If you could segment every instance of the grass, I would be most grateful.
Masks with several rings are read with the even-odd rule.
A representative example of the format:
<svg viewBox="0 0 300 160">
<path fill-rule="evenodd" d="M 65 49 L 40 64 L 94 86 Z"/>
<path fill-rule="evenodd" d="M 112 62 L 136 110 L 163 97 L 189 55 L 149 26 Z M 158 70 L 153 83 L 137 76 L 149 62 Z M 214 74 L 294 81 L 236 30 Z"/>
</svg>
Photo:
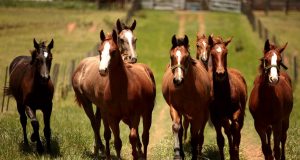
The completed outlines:
<svg viewBox="0 0 300 160">
<path fill-rule="evenodd" d="M 69 60 L 74 59 L 78 60 L 86 56 L 86 52 L 92 49 L 99 40 L 99 32 L 101 28 L 106 32 L 110 32 L 112 26 L 118 17 L 124 17 L 126 12 L 118 11 L 70 10 L 49 8 L 40 9 L 36 8 L 0 8 L 0 68 L 2 73 L 6 65 L 16 56 L 20 54 L 29 54 L 28 50 L 32 48 L 32 37 L 49 41 L 53 37 L 55 42 L 53 52 L 54 56 L 53 63 L 58 63 L 63 66 L 60 72 L 59 83 L 56 88 L 53 113 L 51 118 L 52 130 L 53 153 L 40 155 L 36 153 L 34 144 L 30 143 L 30 147 L 25 149 L 22 145 L 22 136 L 21 127 L 15 105 L 11 103 L 9 111 L 0 115 L 0 159 L 98 159 L 92 155 L 93 135 L 89 121 L 82 108 L 78 107 L 74 102 L 72 90 L 65 99 L 61 99 L 61 89 L 64 84 L 68 80 L 64 74 L 68 75 Z M 137 46 L 138 61 L 145 63 L 153 70 L 157 85 L 157 95 L 156 104 L 153 114 L 153 121 L 150 134 L 149 159 L 173 159 L 173 139 L 171 127 L 171 119 L 169 115 L 169 109 L 162 97 L 161 90 L 161 82 L 165 67 L 169 62 L 169 50 L 171 46 L 171 36 L 178 33 L 179 19 L 180 13 L 168 11 L 158 11 L 144 10 L 136 13 L 133 18 L 137 20 L 136 35 L 138 39 Z M 257 73 L 258 61 L 262 54 L 263 41 L 259 39 L 257 34 L 252 31 L 245 16 L 237 14 L 214 12 L 188 12 L 185 26 L 185 34 L 189 36 L 192 56 L 195 57 L 195 43 L 198 26 L 197 18 L 198 14 L 204 15 L 206 29 L 206 33 L 228 37 L 233 36 L 233 40 L 229 45 L 228 63 L 230 67 L 238 68 L 246 78 L 248 86 L 248 94 L 251 90 L 254 77 Z M 294 110 L 292 115 L 287 148 L 287 159 L 296 159 L 300 155 L 298 146 L 299 138 L 299 127 L 295 126 L 300 122 L 295 118 L 299 116 L 299 89 L 296 89 Z M 247 159 L 246 150 L 249 143 L 260 148 L 258 137 L 253 127 L 253 121 L 251 115 L 247 112 L 244 127 L 242 131 L 241 154 L 242 159 Z M 203 151 L 205 157 L 211 159 L 219 159 L 214 129 L 207 125 L 205 132 L 205 139 Z M 129 129 L 122 122 L 121 127 L 121 138 L 123 142 L 122 155 L 123 159 L 131 159 L 131 147 L 128 139 Z M 191 159 L 189 143 L 185 143 L 184 147 L 187 159 Z M 68 32 L 67 26 L 71 23 L 76 23 L 76 30 Z M 234 51 L 237 45 L 242 45 L 244 49 L 239 52 Z M 38 112 L 41 127 L 43 129 L 42 114 Z M 32 132 L 32 128 L 28 122 L 28 138 Z M 113 146 L 113 140 L 111 146 L 112 155 L 116 155 Z M 0 85 L 2 85 L 4 74 L 0 75 Z M 90 31 L 94 23 L 97 29 Z M 226 157 L 228 160 L 228 148 L 226 147 Z"/>
</svg>

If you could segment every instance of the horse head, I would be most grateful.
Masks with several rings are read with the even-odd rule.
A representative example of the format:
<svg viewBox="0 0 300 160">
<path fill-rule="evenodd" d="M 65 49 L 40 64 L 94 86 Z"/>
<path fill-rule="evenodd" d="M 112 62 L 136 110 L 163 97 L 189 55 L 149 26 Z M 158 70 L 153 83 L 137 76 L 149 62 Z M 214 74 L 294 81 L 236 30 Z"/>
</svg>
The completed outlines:
<svg viewBox="0 0 300 160">
<path fill-rule="evenodd" d="M 172 47 L 170 51 L 171 69 L 174 76 L 173 78 L 173 82 L 175 85 L 176 86 L 180 86 L 184 81 L 184 77 L 188 70 L 191 59 L 189 51 L 189 40 L 187 36 L 185 34 L 184 38 L 176 38 L 175 34 L 172 38 Z"/>
<path fill-rule="evenodd" d="M 52 61 L 52 55 L 51 51 L 53 47 L 54 43 L 53 38 L 51 41 L 46 47 L 45 42 L 43 42 L 37 43 L 35 39 L 33 41 L 35 50 L 31 51 L 32 58 L 31 63 L 31 65 L 35 66 L 35 69 L 38 76 L 42 81 L 47 82 L 50 78 L 50 72 Z"/>
<path fill-rule="evenodd" d="M 282 59 L 281 53 L 283 52 L 287 45 L 287 43 L 282 47 L 277 47 L 269 42 L 269 40 L 266 40 L 264 48 L 264 56 L 265 57 L 261 58 L 261 63 L 260 67 L 263 72 L 263 73 L 267 79 L 268 83 L 272 85 L 277 84 L 279 80 L 280 69 L 280 65 L 281 66 L 286 69 L 288 68 L 283 64 Z"/>
<path fill-rule="evenodd" d="M 207 37 L 203 34 L 204 35 L 197 34 L 196 47 L 197 47 L 196 56 L 197 59 L 202 61 L 205 64 L 207 64 L 209 59 L 210 54 L 209 49 L 210 49 L 209 46 Z"/>
<path fill-rule="evenodd" d="M 232 38 L 227 39 L 229 40 L 223 41 L 224 40 L 220 37 L 214 38 L 211 36 L 209 36 L 208 41 L 208 42 L 210 46 L 210 53 L 212 60 L 212 68 L 213 74 L 216 79 L 217 80 L 221 81 L 224 80 L 227 75 L 227 55 L 228 51 L 226 47 L 231 42 Z"/>
<path fill-rule="evenodd" d="M 118 37 L 116 32 L 115 30 L 110 34 L 105 35 L 103 31 L 104 30 L 101 30 L 100 35 L 101 42 L 99 46 L 98 50 L 100 54 L 100 60 L 99 71 L 102 76 L 103 76 L 107 75 L 109 66 L 118 65 L 119 61 L 118 59 L 121 58 L 120 52 L 117 43 Z"/>
<path fill-rule="evenodd" d="M 136 47 L 136 43 L 137 39 L 133 33 L 134 28 L 135 30 L 136 25 L 136 21 L 135 19 L 131 26 L 128 26 L 123 23 L 121 23 L 119 19 L 118 19 L 116 23 L 118 34 L 118 43 L 120 51 L 121 51 L 123 60 L 128 62 L 131 63 L 136 63 L 137 61 Z"/>
</svg>

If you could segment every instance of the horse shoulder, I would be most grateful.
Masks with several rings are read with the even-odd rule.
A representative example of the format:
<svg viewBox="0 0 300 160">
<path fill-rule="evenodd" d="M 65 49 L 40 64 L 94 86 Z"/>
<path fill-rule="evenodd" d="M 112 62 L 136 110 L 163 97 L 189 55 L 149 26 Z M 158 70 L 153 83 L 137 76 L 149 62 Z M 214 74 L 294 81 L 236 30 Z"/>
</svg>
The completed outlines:
<svg viewBox="0 0 300 160">
<path fill-rule="evenodd" d="M 230 86 L 231 88 L 231 96 L 232 98 L 237 100 L 238 101 L 243 100 L 240 98 L 243 98 L 245 102 L 247 98 L 247 87 L 246 82 L 240 71 L 237 70 L 232 68 L 229 68 L 228 70 Z"/>
</svg>

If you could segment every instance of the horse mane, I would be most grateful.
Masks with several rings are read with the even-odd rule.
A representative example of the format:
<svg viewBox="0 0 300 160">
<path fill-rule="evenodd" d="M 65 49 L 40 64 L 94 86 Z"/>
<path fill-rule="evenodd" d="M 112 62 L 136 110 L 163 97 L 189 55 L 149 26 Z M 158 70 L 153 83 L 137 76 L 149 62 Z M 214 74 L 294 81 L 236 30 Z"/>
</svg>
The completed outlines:
<svg viewBox="0 0 300 160">
<path fill-rule="evenodd" d="M 222 38 L 218 36 L 219 37 L 214 37 L 213 40 L 215 44 L 220 44 L 224 42 Z"/>
</svg>

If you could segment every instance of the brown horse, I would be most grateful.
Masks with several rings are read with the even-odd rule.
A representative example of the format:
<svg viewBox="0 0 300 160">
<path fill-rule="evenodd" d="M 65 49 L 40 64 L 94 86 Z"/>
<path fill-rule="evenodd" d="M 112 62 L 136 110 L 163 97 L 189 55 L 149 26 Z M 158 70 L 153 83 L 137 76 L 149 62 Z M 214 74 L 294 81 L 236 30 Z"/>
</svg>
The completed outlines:
<svg viewBox="0 0 300 160">
<path fill-rule="evenodd" d="M 135 19 L 131 26 L 128 26 L 123 23 L 122 24 L 118 18 L 116 25 L 118 33 L 118 45 L 122 55 L 123 60 L 126 62 L 132 63 L 136 63 L 137 61 L 136 46 L 136 42 L 137 38 L 134 36 L 133 31 L 135 29 L 136 25 L 136 21 Z"/>
<path fill-rule="evenodd" d="M 79 105 L 83 107 L 85 112 L 89 119 L 93 129 L 95 142 L 94 147 L 94 154 L 98 154 L 99 149 L 102 155 L 104 151 L 104 147 L 101 139 L 99 130 L 101 123 L 101 114 L 100 110 L 103 100 L 103 77 L 101 77 L 98 70 L 99 66 L 99 56 L 94 56 L 83 59 L 78 66 L 73 74 L 72 81 L 73 88 L 75 92 L 76 100 Z M 121 55 L 125 62 L 132 63 L 136 63 L 137 59 L 135 48 L 136 44 L 136 39 L 132 32 L 136 26 L 136 21 L 134 21 L 130 27 L 120 22 L 119 18 L 116 23 L 116 27 L 119 33 L 118 42 L 120 45 Z M 103 122 L 105 127 L 104 136 L 106 140 L 106 156 L 110 158 L 109 141 L 111 136 L 111 132 L 109 128 L 108 123 Z M 141 143 L 138 137 L 138 149 L 141 150 Z M 94 113 L 92 105 L 93 104 L 97 105 L 95 113 Z"/>
<path fill-rule="evenodd" d="M 288 68 L 283 65 L 281 54 L 285 50 L 287 43 L 282 47 L 277 47 L 269 43 L 269 40 L 266 40 L 264 48 L 264 56 L 261 60 L 261 63 L 259 68 L 260 74 L 256 78 L 254 82 L 254 87 L 251 93 L 249 103 L 249 108 L 252 115 L 254 119 L 255 128 L 260 137 L 262 146 L 262 150 L 266 160 L 277 159 L 285 159 L 285 144 L 287 137 L 287 131 L 289 127 L 289 117 L 292 110 L 293 104 L 293 95 L 292 91 L 291 80 L 287 73 L 280 70 L 281 66 L 286 69 Z M 274 139 L 274 155 L 272 154 L 270 137 L 273 131 Z M 280 142 L 281 144 L 281 152 L 280 149 Z"/>
<path fill-rule="evenodd" d="M 33 132 L 31 136 L 31 142 L 37 142 L 36 146 L 39 153 L 41 153 L 44 151 L 43 146 L 40 139 L 39 132 L 39 124 L 36 117 L 36 110 L 39 109 L 43 112 L 45 128 L 44 129 L 44 135 L 46 139 L 47 143 L 47 148 L 50 153 L 51 149 L 50 142 L 51 137 L 50 120 L 52 109 L 52 101 L 54 89 L 52 82 L 49 75 L 52 61 L 52 55 L 51 50 L 54 44 L 53 40 L 46 47 L 45 42 L 37 43 L 34 38 L 34 46 L 35 50 L 31 51 L 31 56 L 19 56 L 14 59 L 11 63 L 9 68 L 10 78 L 9 82 L 9 86 L 6 90 L 6 95 L 12 95 L 15 99 L 17 103 L 17 107 L 20 117 L 20 121 L 23 129 L 24 143 L 28 145 L 27 133 L 26 132 L 27 116 L 30 118 L 33 129 Z"/>
<path fill-rule="evenodd" d="M 191 135 L 192 155 L 193 155 L 192 159 L 197 159 L 198 153 L 197 147 L 199 144 L 199 152 L 201 153 L 204 137 L 203 133 L 206 123 L 208 119 L 209 112 L 208 107 L 211 99 L 210 94 L 210 83 L 207 72 L 203 66 L 196 60 L 191 57 L 189 51 L 189 41 L 187 36 L 177 39 L 175 35 L 172 38 L 172 47 L 170 51 L 170 55 L 171 63 L 168 67 L 163 77 L 162 89 L 163 95 L 166 101 L 170 107 L 170 113 L 173 123 L 172 128 L 174 136 L 174 153 L 174 159 L 184 159 L 184 154 L 182 144 L 182 137 L 183 133 L 182 122 L 182 116 L 186 116 L 191 124 Z"/>
<path fill-rule="evenodd" d="M 224 139 L 221 128 L 223 127 L 228 139 L 230 154 L 230 159 L 239 159 L 239 149 L 241 134 L 240 132 L 243 126 L 245 107 L 247 100 L 247 88 L 246 83 L 243 77 L 240 72 L 234 69 L 227 68 L 227 50 L 226 46 L 231 42 L 231 39 L 224 41 L 220 38 L 213 38 L 209 36 L 208 40 L 210 47 L 210 51 L 212 62 L 212 75 L 213 82 L 212 86 L 213 90 L 213 100 L 210 106 L 210 110 L 211 120 L 214 125 L 216 131 L 217 137 L 217 142 L 222 160 L 224 159 L 224 153 L 223 149 L 224 145 Z"/>
<path fill-rule="evenodd" d="M 152 113 L 154 106 L 156 93 L 155 80 L 152 71 L 144 64 L 135 63 L 135 64 L 125 63 L 122 59 L 120 51 L 117 42 L 117 34 L 114 29 L 111 35 L 105 35 L 102 30 L 100 36 L 102 42 L 99 47 L 100 58 L 99 73 L 105 78 L 103 94 L 103 112 L 101 111 L 103 118 L 106 119 L 114 135 L 114 142 L 118 159 L 120 155 L 122 144 L 120 137 L 119 122 L 122 120 L 129 126 L 130 130 L 129 138 L 132 146 L 132 150 L 133 160 L 138 158 L 137 150 L 138 132 L 139 121 L 141 116 L 143 119 L 143 131 L 142 140 L 144 148 L 144 153 L 143 157 L 147 158 L 147 148 L 149 141 L 149 132 L 152 120 Z"/>
<path fill-rule="evenodd" d="M 201 60 L 202 64 L 203 63 L 207 70 L 208 70 L 209 65 L 212 65 L 208 63 L 211 63 L 211 60 L 209 59 L 210 55 L 210 47 L 208 42 L 208 38 L 203 34 L 204 35 L 197 34 L 196 45 L 197 49 L 196 54 L 196 59 Z"/>
<path fill-rule="evenodd" d="M 198 32 L 196 39 L 196 59 L 201 61 L 205 67 L 207 71 L 209 67 L 212 67 L 208 65 L 211 65 L 211 60 L 208 58 L 210 57 L 209 54 L 210 51 L 209 50 L 208 38 L 203 34 L 204 35 L 200 35 Z M 189 123 L 188 118 L 184 117 L 183 123 L 184 131 L 184 140 L 188 139 L 187 138 L 187 132 L 189 125 Z"/>
</svg>

